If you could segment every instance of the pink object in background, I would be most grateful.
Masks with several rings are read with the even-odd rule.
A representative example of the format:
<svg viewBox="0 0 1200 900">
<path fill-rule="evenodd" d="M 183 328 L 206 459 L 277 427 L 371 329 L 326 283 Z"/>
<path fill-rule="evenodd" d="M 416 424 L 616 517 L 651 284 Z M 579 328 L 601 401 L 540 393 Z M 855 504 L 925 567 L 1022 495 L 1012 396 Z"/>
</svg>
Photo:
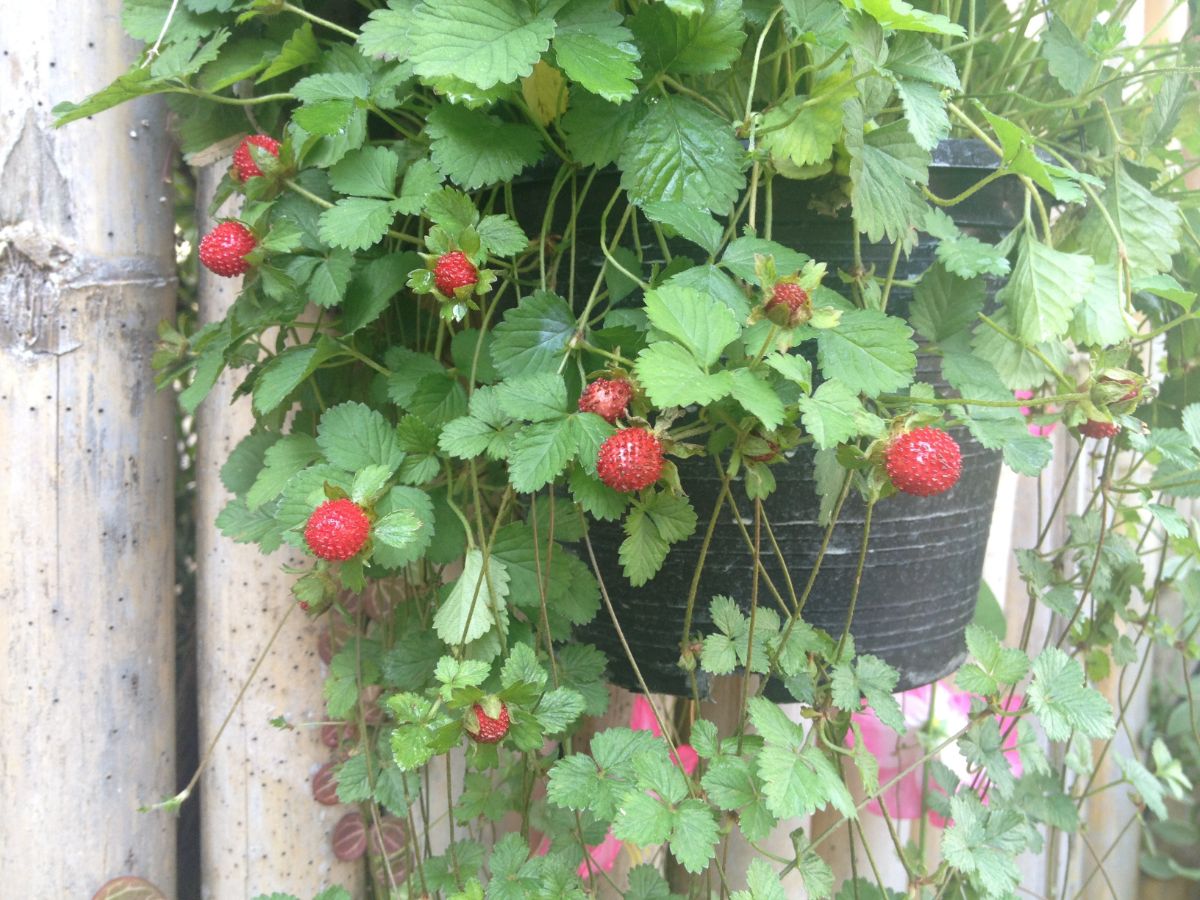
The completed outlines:
<svg viewBox="0 0 1200 900">
<path fill-rule="evenodd" d="M 1028 430 L 1031 435 L 1042 437 L 1048 436 L 1056 427 L 1056 423 L 1041 424 L 1030 421 L 1028 425 Z M 1013 392 L 1016 399 L 1025 400 L 1032 399 L 1035 395 L 1033 391 L 1025 390 L 1018 390 Z M 1028 419 L 1032 419 L 1035 412 L 1034 408 L 1022 406 L 1019 412 Z M 1056 407 L 1050 406 L 1044 408 L 1046 413 L 1058 412 Z"/>
<path fill-rule="evenodd" d="M 969 719 L 971 694 L 957 688 L 947 679 L 936 684 L 919 687 L 897 695 L 907 730 L 905 734 L 898 735 L 881 723 L 869 707 L 851 717 L 860 728 L 865 746 L 879 762 L 879 783 L 886 784 L 919 761 L 925 754 L 918 733 L 932 717 L 931 742 L 935 746 L 967 726 Z M 873 813 L 882 816 L 881 800 L 891 818 L 915 820 L 921 817 L 924 765 L 917 765 L 866 807 Z M 954 743 L 943 750 L 938 759 L 955 773 L 960 780 L 970 783 L 966 761 Z M 1017 749 L 1018 738 L 1015 727 L 1004 742 L 1004 754 L 1015 776 L 1021 776 L 1022 768 Z M 937 827 L 945 827 L 945 820 L 933 810 L 929 810 L 929 821 Z M 927 785 L 931 791 L 944 792 L 930 774 Z M 1014 695 L 1007 709 L 1018 709 L 1023 698 Z M 998 722 L 1003 732 L 1011 722 L 998 716 Z M 851 747 L 854 743 L 854 735 L 851 731 L 846 738 Z"/>
<path fill-rule="evenodd" d="M 629 726 L 632 730 L 648 730 L 657 737 L 663 737 L 652 707 L 644 695 L 638 695 L 635 699 Z M 698 764 L 698 756 L 694 749 L 685 744 L 677 746 L 677 754 L 672 752 L 672 757 L 676 764 L 689 776 L 693 773 Z"/>
</svg>

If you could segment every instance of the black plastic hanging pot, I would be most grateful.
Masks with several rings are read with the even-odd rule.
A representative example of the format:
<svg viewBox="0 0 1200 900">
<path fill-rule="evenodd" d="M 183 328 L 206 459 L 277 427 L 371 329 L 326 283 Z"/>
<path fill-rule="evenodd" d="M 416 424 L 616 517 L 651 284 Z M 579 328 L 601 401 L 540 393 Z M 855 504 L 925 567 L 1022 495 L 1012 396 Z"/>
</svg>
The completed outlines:
<svg viewBox="0 0 1200 900">
<path fill-rule="evenodd" d="M 965 658 L 964 633 L 976 606 L 1000 467 L 1000 454 L 986 450 L 961 429 L 953 432 L 963 449 L 963 474 L 957 486 L 941 495 L 924 499 L 900 495 L 881 502 L 875 507 L 862 581 L 850 630 L 858 652 L 877 655 L 900 671 L 899 691 L 929 683 L 954 671 Z M 683 460 L 679 465 L 681 481 L 699 516 L 697 535 L 673 547 L 662 571 L 648 584 L 635 588 L 623 577 L 617 550 L 624 536 L 620 523 L 594 523 L 589 532 L 620 626 L 650 691 L 691 696 L 691 676 L 678 665 L 686 605 L 707 522 L 720 493 L 720 482 L 711 459 Z M 819 499 L 814 486 L 812 450 L 802 446 L 787 463 L 773 466 L 778 489 L 763 504 L 799 592 L 816 562 L 825 529 L 818 521 Z M 810 211 L 809 200 L 825 184 L 774 180 L 774 240 L 829 264 L 831 272 L 853 265 L 853 226 L 847 215 L 827 216 Z M 865 504 L 855 495 L 845 505 L 801 617 L 837 637 L 846 624 L 864 528 Z M 719 520 L 703 568 L 692 620 L 692 633 L 713 633 L 709 605 L 713 595 L 728 595 L 749 611 L 754 558 L 730 512 Z M 962 231 L 991 243 L 999 242 L 1018 221 L 1024 192 L 1015 178 L 999 179 L 947 211 Z M 996 156 L 979 141 L 946 140 L 934 151 L 929 188 L 940 197 L 957 196 L 996 168 Z M 635 691 L 640 687 L 606 610 L 578 636 L 607 652 L 610 681 Z M 923 233 L 917 246 L 898 263 L 897 279 L 916 280 L 932 262 L 937 240 Z M 891 260 L 891 245 L 862 243 L 863 264 L 885 272 Z M 918 358 L 918 378 L 944 387 L 938 358 L 921 352 Z M 781 565 L 764 538 L 763 566 L 786 599 Z M 889 312 L 906 314 L 912 291 L 896 285 L 889 300 Z M 744 516 L 753 507 L 737 484 L 733 489 Z M 759 604 L 776 605 L 763 583 L 759 592 Z M 707 679 L 697 670 L 700 692 L 707 693 Z"/>
</svg>

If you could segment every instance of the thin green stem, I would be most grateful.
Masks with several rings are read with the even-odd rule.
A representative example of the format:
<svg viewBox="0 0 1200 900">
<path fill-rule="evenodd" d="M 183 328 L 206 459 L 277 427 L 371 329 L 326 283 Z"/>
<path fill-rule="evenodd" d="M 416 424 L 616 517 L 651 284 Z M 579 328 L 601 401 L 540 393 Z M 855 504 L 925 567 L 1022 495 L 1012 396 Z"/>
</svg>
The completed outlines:
<svg viewBox="0 0 1200 900">
<path fill-rule="evenodd" d="M 285 11 L 291 12 L 325 28 L 347 37 L 353 42 L 358 40 L 359 34 L 335 23 L 315 15 L 285 0 L 281 7 Z"/>
</svg>

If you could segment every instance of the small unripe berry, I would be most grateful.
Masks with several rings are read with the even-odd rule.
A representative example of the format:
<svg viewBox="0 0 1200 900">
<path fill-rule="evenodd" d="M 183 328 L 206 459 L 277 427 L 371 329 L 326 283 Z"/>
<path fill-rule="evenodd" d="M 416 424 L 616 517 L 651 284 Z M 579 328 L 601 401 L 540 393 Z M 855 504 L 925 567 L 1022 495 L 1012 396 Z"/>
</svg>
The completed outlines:
<svg viewBox="0 0 1200 900">
<path fill-rule="evenodd" d="M 791 282 L 778 282 L 774 286 L 764 305 L 764 313 L 769 320 L 782 327 L 794 327 L 806 323 L 811 317 L 811 302 L 808 292 L 798 284 Z"/>
</svg>

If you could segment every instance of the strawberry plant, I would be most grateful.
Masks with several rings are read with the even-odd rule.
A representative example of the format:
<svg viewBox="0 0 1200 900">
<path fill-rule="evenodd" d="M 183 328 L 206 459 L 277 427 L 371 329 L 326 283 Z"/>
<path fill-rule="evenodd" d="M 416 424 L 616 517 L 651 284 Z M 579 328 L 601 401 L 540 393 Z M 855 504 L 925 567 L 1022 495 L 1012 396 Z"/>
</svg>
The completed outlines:
<svg viewBox="0 0 1200 900">
<path fill-rule="evenodd" d="M 1020 885 L 1015 855 L 1076 831 L 1101 757 L 1110 754 L 1121 717 L 1093 685 L 1118 668 L 1144 666 L 1152 645 L 1195 659 L 1197 630 L 1163 612 L 1166 591 L 1197 601 L 1198 533 L 1182 509 L 1200 479 L 1195 199 L 1182 188 L 1195 144 L 1190 45 L 1129 46 L 1117 20 L 1052 6 L 847 0 L 394 0 L 384 3 L 141 0 L 127 3 L 125 30 L 152 46 L 108 89 L 57 110 L 63 124 L 148 93 L 167 95 L 185 154 L 224 150 L 232 163 L 216 201 L 241 196 L 237 214 L 200 240 L 199 260 L 217 275 L 245 277 L 229 315 L 188 333 L 168 332 L 165 376 L 187 379 L 179 402 L 193 413 L 223 371 L 236 371 L 256 421 L 222 470 L 232 496 L 216 524 L 230 540 L 307 553 L 290 601 L 330 622 L 327 712 L 336 764 L 311 784 L 319 802 L 354 804 L 335 830 L 339 859 L 369 857 L 376 896 L 593 897 L 617 854 L 661 847 L 664 866 L 636 866 L 619 888 L 628 897 L 782 898 L 779 875 L 797 872 L 810 896 L 886 896 L 863 863 L 843 886 L 817 851 L 830 834 L 794 830 L 787 858 L 766 851 L 744 871 L 728 871 L 718 847 L 734 831 L 757 847 L 787 821 L 831 809 L 860 831 L 859 814 L 908 773 L 883 780 L 860 716 L 898 734 L 911 728 L 894 693 L 956 673 L 966 710 L 942 743 L 922 742 L 923 807 L 946 825 L 938 853 L 896 845 L 911 896 L 1010 896 Z M 1038 478 L 1058 455 L 1091 476 L 1086 503 L 1037 510 L 1039 539 L 1016 555 L 1031 601 L 998 627 L 972 624 L 998 468 Z M 466 779 L 448 786 L 467 832 L 441 856 L 409 837 L 429 765 L 465 753 Z M 605 713 L 610 679 L 644 690 L 680 683 L 685 715 L 581 737 L 588 719 Z M 1152 764 L 1121 756 L 1124 778 L 1153 811 L 1164 793 L 1184 789 L 1163 743 Z M 710 676 L 747 675 L 737 707 L 719 727 L 698 713 Z M 638 666 L 647 641 L 668 649 L 665 664 Z M 480 822 L 520 822 L 484 846 Z M 964 762 L 954 771 L 938 755 L 953 743 Z M 776 702 L 801 703 L 799 722 Z"/>
</svg>

